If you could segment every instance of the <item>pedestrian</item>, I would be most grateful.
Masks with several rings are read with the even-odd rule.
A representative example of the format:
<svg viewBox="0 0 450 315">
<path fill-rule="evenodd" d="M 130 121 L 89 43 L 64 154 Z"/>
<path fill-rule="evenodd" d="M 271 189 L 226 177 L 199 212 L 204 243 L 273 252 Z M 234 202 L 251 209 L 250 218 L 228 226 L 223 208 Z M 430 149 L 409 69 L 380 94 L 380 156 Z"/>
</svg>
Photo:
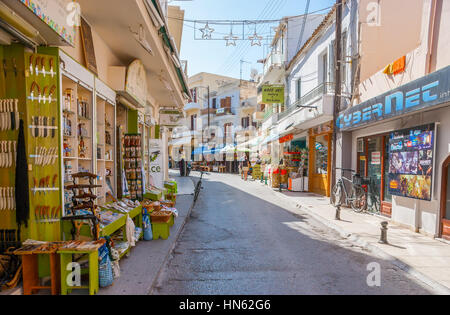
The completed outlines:
<svg viewBox="0 0 450 315">
<path fill-rule="evenodd" d="M 180 159 L 179 166 L 180 172 L 180 176 L 183 177 L 185 176 L 185 158 L 183 149 L 180 149 L 179 151 Z"/>
<path fill-rule="evenodd" d="M 250 163 L 247 155 L 245 155 L 245 158 L 243 162 L 243 168 L 242 166 L 243 172 L 244 180 L 247 181 L 249 169 L 250 169 Z"/>
</svg>

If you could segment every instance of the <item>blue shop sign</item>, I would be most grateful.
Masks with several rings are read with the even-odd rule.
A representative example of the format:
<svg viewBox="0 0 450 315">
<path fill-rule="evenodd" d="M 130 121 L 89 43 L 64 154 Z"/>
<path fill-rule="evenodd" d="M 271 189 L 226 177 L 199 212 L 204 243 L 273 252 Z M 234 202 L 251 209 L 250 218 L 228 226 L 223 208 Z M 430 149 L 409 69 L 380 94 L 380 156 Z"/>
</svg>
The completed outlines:
<svg viewBox="0 0 450 315">
<path fill-rule="evenodd" d="M 360 127 L 368 124 L 398 116 L 445 103 L 450 101 L 450 66 L 386 93 L 358 105 L 350 108 L 341 114 L 336 122 L 337 129 L 343 131 Z"/>
</svg>

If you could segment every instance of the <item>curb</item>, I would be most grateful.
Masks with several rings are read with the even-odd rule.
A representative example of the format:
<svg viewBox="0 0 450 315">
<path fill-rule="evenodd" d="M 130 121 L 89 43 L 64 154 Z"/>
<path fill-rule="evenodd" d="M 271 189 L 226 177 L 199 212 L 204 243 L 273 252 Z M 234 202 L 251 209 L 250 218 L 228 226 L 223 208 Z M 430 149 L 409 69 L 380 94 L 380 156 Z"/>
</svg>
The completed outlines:
<svg viewBox="0 0 450 315">
<path fill-rule="evenodd" d="M 185 226 L 188 221 L 190 217 L 195 204 L 194 200 L 192 200 L 192 203 L 189 209 L 184 221 L 182 223 L 175 238 L 158 271 L 148 290 L 147 296 L 148 295 L 153 295 L 153 292 L 162 272 L 164 269 L 176 246 L 178 242 L 179 238 L 184 230 Z M 191 177 L 189 178 L 193 181 Z"/>
<path fill-rule="evenodd" d="M 390 260 L 392 264 L 431 288 L 439 295 L 450 295 L 450 289 L 434 280 L 412 267 L 386 252 L 381 248 L 362 239 L 360 235 L 348 232 L 342 228 L 334 224 L 330 220 L 315 213 L 311 210 L 298 204 L 297 203 L 297 208 L 311 216 L 314 219 L 318 221 L 327 227 L 337 232 L 340 236 L 353 242 L 364 249 L 380 256 L 387 260 Z M 273 192 L 284 199 L 292 201 L 286 196 L 276 191 Z"/>
</svg>

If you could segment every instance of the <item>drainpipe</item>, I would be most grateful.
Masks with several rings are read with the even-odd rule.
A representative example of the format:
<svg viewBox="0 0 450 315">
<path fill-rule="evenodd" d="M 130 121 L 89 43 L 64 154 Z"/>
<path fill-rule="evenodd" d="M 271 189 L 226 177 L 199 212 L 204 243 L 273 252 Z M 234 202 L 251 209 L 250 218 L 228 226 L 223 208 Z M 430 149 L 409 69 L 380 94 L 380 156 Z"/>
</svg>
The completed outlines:
<svg viewBox="0 0 450 315">
<path fill-rule="evenodd" d="M 424 74 L 430 74 L 432 71 L 431 67 L 432 67 L 433 48 L 434 44 L 435 28 L 437 9 L 437 1 L 439 0 L 430 0 L 432 1 L 430 19 L 429 30 L 428 37 L 429 35 L 428 43 L 427 62 L 426 73 Z"/>
</svg>

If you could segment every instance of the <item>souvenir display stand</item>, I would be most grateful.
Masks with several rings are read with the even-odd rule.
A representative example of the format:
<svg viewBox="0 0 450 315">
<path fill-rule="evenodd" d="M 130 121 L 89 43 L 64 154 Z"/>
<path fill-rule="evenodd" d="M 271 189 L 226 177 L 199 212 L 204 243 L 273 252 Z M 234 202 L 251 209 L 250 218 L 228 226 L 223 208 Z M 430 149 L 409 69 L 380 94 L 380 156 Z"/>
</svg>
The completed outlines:
<svg viewBox="0 0 450 315">
<path fill-rule="evenodd" d="M 96 143 L 97 144 L 96 159 L 97 163 L 96 168 L 96 173 L 98 174 L 100 183 L 102 187 L 98 189 L 97 194 L 99 197 L 99 204 L 101 205 L 112 201 L 112 197 L 116 196 L 117 191 L 116 172 L 116 151 L 115 147 L 116 141 L 116 104 L 115 99 L 116 95 L 114 91 L 105 85 L 103 82 L 96 78 L 95 83 L 97 116 Z"/>
<path fill-rule="evenodd" d="M 124 138 L 124 146 L 125 150 L 124 155 L 124 166 L 129 193 L 132 200 L 143 200 L 144 189 L 143 181 L 142 152 L 142 138 L 140 134 L 126 134 Z"/>
<path fill-rule="evenodd" d="M 58 84 L 58 67 L 57 58 L 44 54 L 28 53 L 22 45 L 1 46 L 2 70 L 0 76 L 0 99 L 3 100 L 0 109 L 2 115 L 0 130 L 1 152 L 0 187 L 0 206 L 6 211 L 0 211 L 0 230 L 7 230 L 14 231 L 13 239 L 20 245 L 21 240 L 30 238 L 48 241 L 58 240 L 60 236 L 59 218 L 61 217 L 61 174 L 59 153 L 60 149 L 60 136 L 58 132 L 60 125 L 60 117 L 55 109 L 59 105 Z M 18 151 L 19 119 L 23 121 L 26 159 L 26 175 L 22 169 L 16 172 L 16 160 Z M 19 196 L 29 200 L 29 209 L 23 208 L 17 214 L 15 195 L 16 180 L 23 188 Z M 18 232 L 18 222 L 22 222 L 20 236 Z"/>
</svg>

